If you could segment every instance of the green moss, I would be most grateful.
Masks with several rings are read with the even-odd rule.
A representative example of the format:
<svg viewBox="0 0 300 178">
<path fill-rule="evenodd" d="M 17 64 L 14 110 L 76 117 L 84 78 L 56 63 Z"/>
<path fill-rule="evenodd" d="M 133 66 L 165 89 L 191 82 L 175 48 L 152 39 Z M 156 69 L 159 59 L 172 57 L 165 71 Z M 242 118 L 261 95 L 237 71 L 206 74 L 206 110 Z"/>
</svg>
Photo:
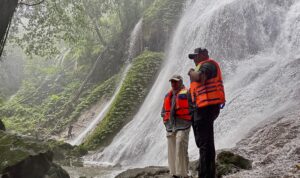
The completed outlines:
<svg viewBox="0 0 300 178">
<path fill-rule="evenodd" d="M 55 121 L 58 118 L 57 115 L 63 108 L 62 106 L 69 100 L 72 94 L 78 87 L 80 83 L 76 81 L 71 81 L 61 90 L 54 90 L 50 92 L 49 90 L 44 91 L 41 93 L 30 93 L 32 90 L 25 87 L 20 90 L 14 97 L 3 105 L 0 109 L 0 119 L 3 119 L 3 121 L 9 130 L 13 130 L 25 134 L 33 134 L 39 129 L 43 128 L 45 133 L 49 129 L 54 127 Z M 41 136 L 42 132 L 39 133 Z"/>
<path fill-rule="evenodd" d="M 252 167 L 251 161 L 239 155 L 233 153 L 229 151 L 221 151 L 217 156 L 217 161 L 216 165 L 217 169 L 217 173 L 218 177 L 222 177 L 224 175 L 235 173 L 243 169 L 249 170 L 253 168 Z"/>
<path fill-rule="evenodd" d="M 251 169 L 251 161 L 242 157 L 243 156 L 238 155 L 228 151 L 222 151 L 222 152 L 218 154 L 217 159 L 220 164 L 232 164 L 240 168 L 245 169 Z"/>
<path fill-rule="evenodd" d="M 80 87 L 80 83 L 76 81 L 75 82 L 71 82 L 65 86 L 63 90 L 60 92 L 50 94 L 42 101 L 38 102 L 39 104 L 31 104 L 22 102 L 23 93 L 21 90 L 12 100 L 8 102 L 0 108 L 0 117 L 3 121 L 9 130 L 13 130 L 25 134 L 35 134 L 38 129 L 39 131 L 39 135 L 41 135 L 52 132 L 56 132 L 61 130 L 68 125 L 69 122 L 77 119 L 83 111 L 90 108 L 94 104 L 99 101 L 103 99 L 107 99 L 111 97 L 115 89 L 119 79 L 119 75 L 115 75 L 101 84 L 88 85 L 84 92 L 81 95 L 77 103 L 73 103 L 72 112 L 68 114 L 68 118 L 61 119 L 62 115 L 64 112 L 64 105 L 69 102 L 72 97 L 72 94 Z"/>
<path fill-rule="evenodd" d="M 48 149 L 47 145 L 39 143 L 31 139 L 25 139 L 19 136 L 14 135 L 5 133 L 2 131 L 0 131 L 0 173 L 2 172 L 4 168 L 14 165 L 19 162 L 23 160 L 31 155 L 36 155 L 40 153 L 45 153 L 49 150 Z"/>
<path fill-rule="evenodd" d="M 81 98 L 80 101 L 80 102 L 76 107 L 74 111 L 70 116 L 70 120 L 73 121 L 79 117 L 82 112 L 88 109 L 93 105 L 99 101 L 103 100 L 104 99 L 109 99 L 113 94 L 115 90 L 116 86 L 119 81 L 120 76 L 118 74 L 113 76 L 112 77 L 104 82 L 100 85 L 96 87 L 90 92 L 89 92 L 85 98 Z"/>
<path fill-rule="evenodd" d="M 71 162 L 78 162 L 80 161 L 80 157 L 87 154 L 88 153 L 86 148 L 83 146 L 82 145 L 78 146 L 73 146 L 67 143 L 60 141 L 53 140 L 49 140 L 48 139 L 47 144 L 49 147 L 49 148 L 53 153 L 53 155 L 54 161 L 63 165 L 69 165 L 71 160 Z"/>
<path fill-rule="evenodd" d="M 142 103 L 152 85 L 153 81 L 155 75 L 158 71 L 163 58 L 163 55 L 160 53 L 145 51 L 145 52 L 133 60 L 133 64 L 127 74 L 123 84 L 116 98 L 112 104 L 110 109 L 108 113 L 97 127 L 93 133 L 87 138 L 83 145 L 90 149 L 91 149 L 108 144 L 117 132 L 127 123 L 131 120 L 136 113 L 138 108 Z"/>
</svg>

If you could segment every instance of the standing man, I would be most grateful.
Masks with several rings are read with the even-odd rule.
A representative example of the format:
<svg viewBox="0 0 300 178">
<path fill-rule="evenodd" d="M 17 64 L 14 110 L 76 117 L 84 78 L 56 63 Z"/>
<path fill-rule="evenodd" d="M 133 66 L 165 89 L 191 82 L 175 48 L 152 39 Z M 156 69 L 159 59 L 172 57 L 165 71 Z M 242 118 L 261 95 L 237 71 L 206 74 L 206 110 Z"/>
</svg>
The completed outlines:
<svg viewBox="0 0 300 178">
<path fill-rule="evenodd" d="M 67 134 L 68 139 L 72 138 L 72 133 L 73 125 L 69 125 L 68 130 L 68 136 Z"/>
<path fill-rule="evenodd" d="M 189 110 L 188 98 L 189 92 L 184 86 L 182 77 L 179 75 L 174 75 L 170 80 L 172 88 L 166 95 L 164 99 L 164 103 L 163 108 L 161 114 L 166 128 L 167 134 L 166 134 L 168 142 L 168 163 L 170 171 L 170 175 L 174 178 L 184 177 L 188 177 L 188 165 L 189 161 L 188 154 L 188 144 L 189 134 L 191 123 L 191 116 Z"/>
<path fill-rule="evenodd" d="M 194 60 L 196 67 L 195 69 L 191 69 L 188 73 L 190 77 L 191 82 L 190 87 L 192 102 L 194 108 L 193 117 L 193 127 L 195 138 L 196 144 L 199 149 L 200 155 L 198 171 L 199 178 L 215 178 L 216 173 L 215 168 L 215 157 L 214 134 L 213 128 L 214 120 L 219 116 L 220 108 L 224 106 L 225 100 L 225 96 L 222 78 L 221 70 L 218 63 L 209 57 L 207 49 L 196 48 L 193 54 L 189 54 L 189 58 Z"/>
</svg>

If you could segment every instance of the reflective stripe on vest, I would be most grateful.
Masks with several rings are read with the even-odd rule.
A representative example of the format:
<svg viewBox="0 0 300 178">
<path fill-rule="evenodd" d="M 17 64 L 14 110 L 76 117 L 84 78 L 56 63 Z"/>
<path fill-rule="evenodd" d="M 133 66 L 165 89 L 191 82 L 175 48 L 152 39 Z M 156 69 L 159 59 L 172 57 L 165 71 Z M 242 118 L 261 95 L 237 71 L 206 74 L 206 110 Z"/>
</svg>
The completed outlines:
<svg viewBox="0 0 300 178">
<path fill-rule="evenodd" d="M 191 120 L 191 117 L 189 113 L 189 109 L 187 95 L 188 90 L 185 88 L 184 88 L 178 92 L 176 96 L 176 103 L 175 110 L 176 118 L 184 119 L 187 120 Z M 170 119 L 170 115 L 172 104 L 172 96 L 173 94 L 171 89 L 165 97 L 164 102 L 164 107 L 165 113 L 164 118 L 164 122 L 168 121 Z"/>
<path fill-rule="evenodd" d="M 225 95 L 223 83 L 221 70 L 218 63 L 211 59 L 209 59 L 199 63 L 195 69 L 196 72 L 199 72 L 201 65 L 207 62 L 211 62 L 215 65 L 217 69 L 217 73 L 216 77 L 213 78 L 205 81 L 203 85 L 199 82 L 191 82 L 190 87 L 191 92 L 192 100 L 196 105 L 198 108 L 203 107 L 210 105 L 217 104 L 221 104 L 225 103 Z"/>
</svg>

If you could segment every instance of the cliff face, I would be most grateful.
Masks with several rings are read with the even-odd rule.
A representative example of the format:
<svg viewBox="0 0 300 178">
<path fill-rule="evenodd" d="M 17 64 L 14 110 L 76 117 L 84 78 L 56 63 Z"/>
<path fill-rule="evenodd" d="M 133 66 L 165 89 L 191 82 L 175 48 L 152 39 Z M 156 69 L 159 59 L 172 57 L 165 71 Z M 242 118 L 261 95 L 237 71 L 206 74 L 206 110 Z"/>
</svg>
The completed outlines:
<svg viewBox="0 0 300 178">
<path fill-rule="evenodd" d="M 140 35 L 139 44 L 138 48 L 139 54 L 146 49 L 150 51 L 163 52 L 166 46 L 166 44 L 170 38 L 172 34 L 173 30 L 177 23 L 182 12 L 185 1 L 183 0 L 155 0 L 145 11 L 142 15 L 143 21 L 142 32 Z M 128 36 L 128 32 L 123 32 L 111 45 L 110 43 L 111 48 L 104 55 L 103 60 L 99 63 L 97 68 L 102 69 L 96 71 L 93 77 L 94 81 L 103 81 L 107 79 L 111 76 L 119 72 L 127 56 L 127 49 L 129 45 Z"/>
<path fill-rule="evenodd" d="M 177 24 L 182 13 L 185 1 L 181 0 L 156 0 L 146 11 L 144 16 L 143 31 L 143 47 L 148 49 L 152 51 L 163 51 L 168 44 L 167 43 L 170 39 Z"/>
</svg>

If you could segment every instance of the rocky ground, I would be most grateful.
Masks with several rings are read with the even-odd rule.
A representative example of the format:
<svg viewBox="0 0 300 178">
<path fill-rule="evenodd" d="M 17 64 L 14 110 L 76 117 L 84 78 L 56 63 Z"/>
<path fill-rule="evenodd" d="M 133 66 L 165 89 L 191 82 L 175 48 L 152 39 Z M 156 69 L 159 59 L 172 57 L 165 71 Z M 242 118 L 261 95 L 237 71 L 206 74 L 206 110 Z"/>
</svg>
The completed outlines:
<svg viewBox="0 0 300 178">
<path fill-rule="evenodd" d="M 229 151 L 220 151 L 217 156 L 217 177 L 219 178 L 225 175 L 233 174 L 234 173 L 244 170 L 249 170 L 252 168 L 251 163 L 251 161 L 240 156 Z M 123 172 L 116 176 L 116 178 L 168 178 L 170 177 L 168 168 L 167 167 L 163 167 L 149 166 L 151 167 L 130 169 Z M 189 164 L 189 169 L 192 177 L 197 177 L 197 169 L 198 161 L 194 161 Z"/>
<path fill-rule="evenodd" d="M 273 177 L 296 178 L 300 177 L 300 125 L 300 108 L 298 107 L 296 108 L 292 108 L 288 111 L 281 115 L 275 115 L 273 116 L 263 123 L 259 123 L 259 127 L 255 128 L 249 133 L 247 137 L 239 142 L 236 146 L 234 151 L 253 160 L 253 170 L 249 171 L 243 171 L 226 177 L 234 178 L 239 177 L 243 178 L 246 177 L 269 178 Z"/>
<path fill-rule="evenodd" d="M 121 172 L 122 172 L 122 169 L 114 167 L 107 167 L 95 166 L 81 167 L 77 167 L 63 166 L 63 167 L 69 174 L 71 178 L 108 178 L 112 178 L 114 177 Z"/>
</svg>

